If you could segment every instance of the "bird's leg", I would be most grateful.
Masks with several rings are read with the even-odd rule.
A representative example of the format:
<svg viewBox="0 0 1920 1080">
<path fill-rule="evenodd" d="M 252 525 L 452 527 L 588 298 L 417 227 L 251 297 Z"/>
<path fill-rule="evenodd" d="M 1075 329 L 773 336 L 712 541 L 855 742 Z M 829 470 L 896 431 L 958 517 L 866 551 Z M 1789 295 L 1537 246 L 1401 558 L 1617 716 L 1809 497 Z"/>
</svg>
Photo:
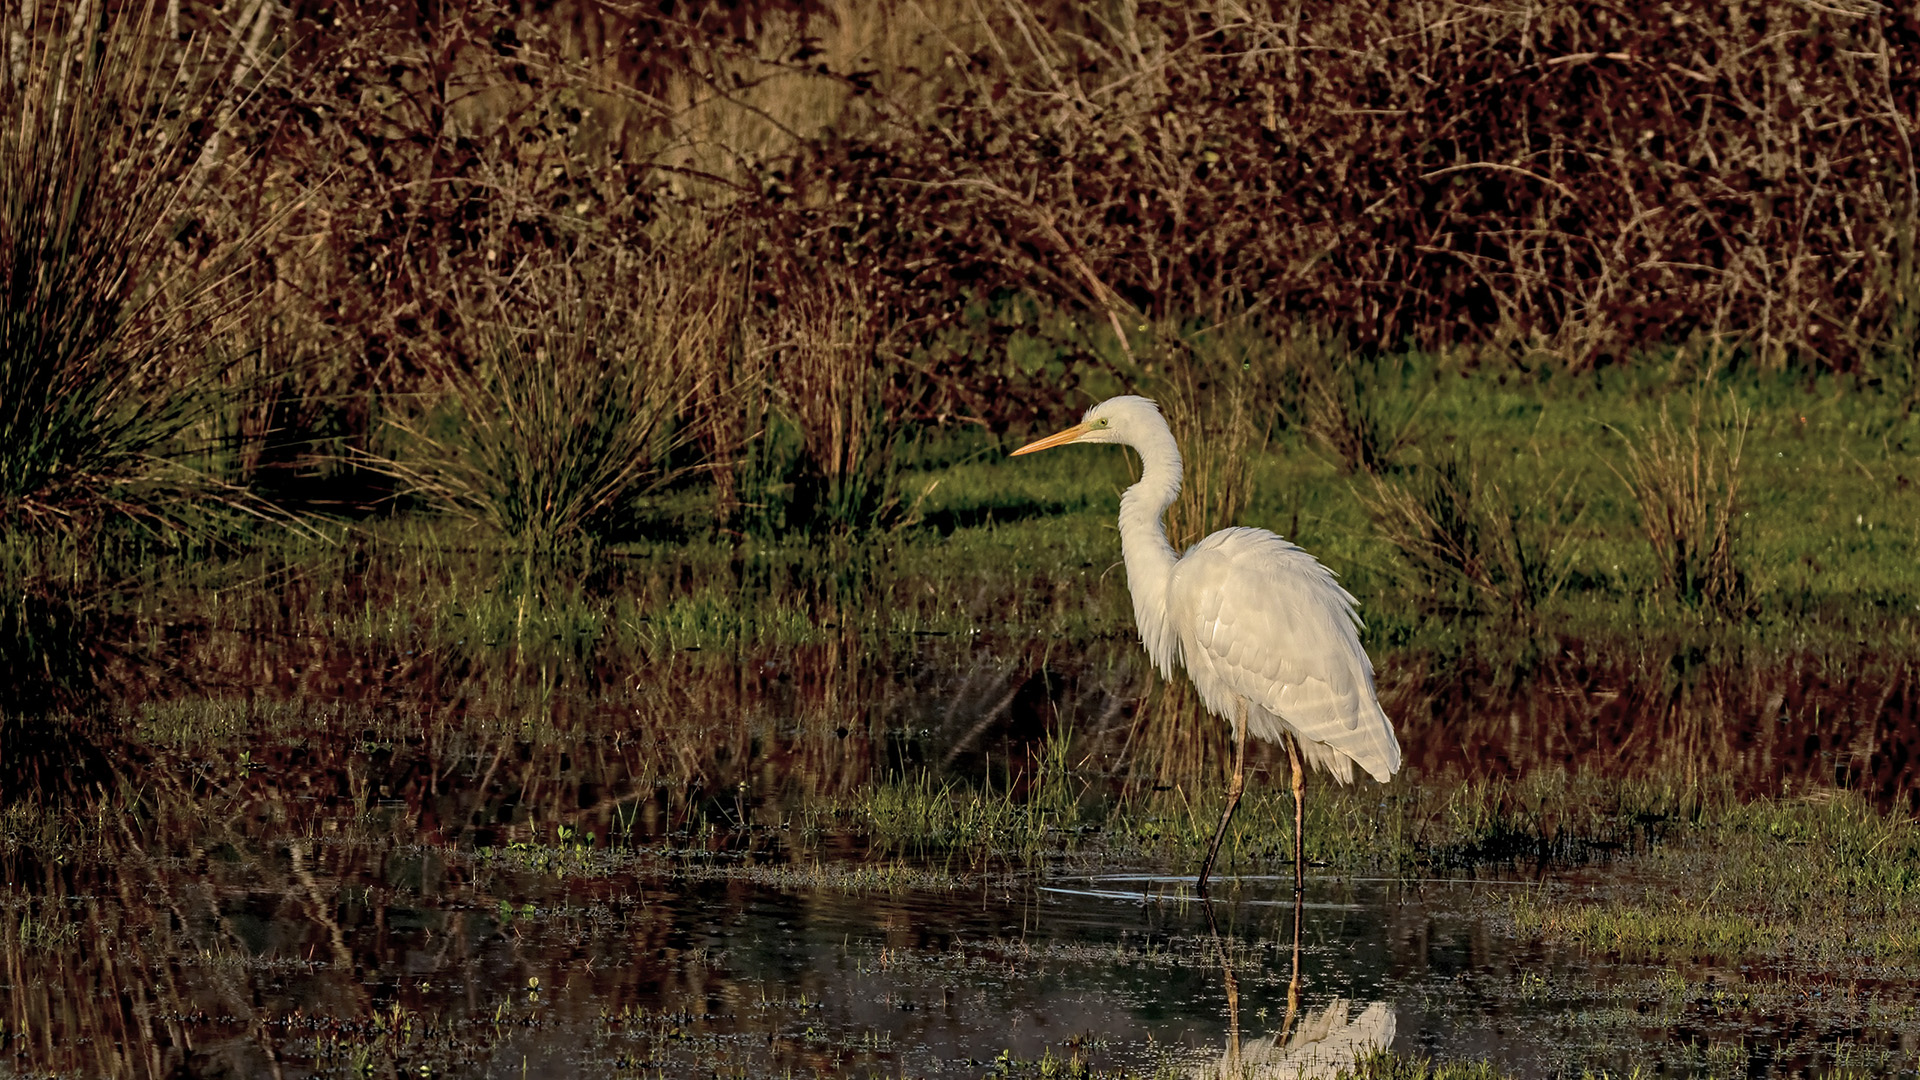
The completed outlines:
<svg viewBox="0 0 1920 1080">
<path fill-rule="evenodd" d="M 1303 803 L 1305 782 L 1304 773 L 1297 737 L 1291 734 L 1283 740 L 1287 748 L 1292 772 L 1292 789 L 1295 805 L 1294 859 L 1295 871 L 1295 892 L 1298 896 L 1304 893 L 1304 851 L 1303 832 L 1304 820 Z"/>
<path fill-rule="evenodd" d="M 1287 1037 L 1298 1012 L 1299 996 L 1301 985 L 1301 927 L 1303 911 L 1303 893 L 1296 892 L 1294 910 L 1292 956 L 1292 972 L 1288 992 L 1288 1002 L 1286 1016 L 1280 1031 L 1282 1040 Z"/>
<path fill-rule="evenodd" d="M 1240 1035 L 1237 982 L 1230 954 L 1219 932 L 1213 908 L 1210 903 L 1205 903 L 1210 938 L 1215 946 L 1223 974 L 1223 984 L 1227 997 L 1229 1029 L 1227 1051 L 1227 1068 L 1222 1071 L 1222 1075 L 1236 1077 L 1243 1075 L 1240 1063 Z"/>
<path fill-rule="evenodd" d="M 1196 888 L 1200 895 L 1206 896 L 1208 878 L 1229 823 L 1243 792 L 1247 729 L 1247 701 L 1240 698 L 1235 727 L 1235 762 L 1233 775 L 1229 784 L 1224 811 L 1199 872 Z"/>
</svg>

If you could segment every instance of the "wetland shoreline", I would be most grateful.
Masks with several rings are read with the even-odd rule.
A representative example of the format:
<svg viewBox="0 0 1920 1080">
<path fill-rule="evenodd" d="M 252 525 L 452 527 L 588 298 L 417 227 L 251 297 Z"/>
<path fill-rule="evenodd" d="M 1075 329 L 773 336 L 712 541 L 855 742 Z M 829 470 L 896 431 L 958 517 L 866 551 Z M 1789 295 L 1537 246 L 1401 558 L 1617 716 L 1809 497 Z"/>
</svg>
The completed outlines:
<svg viewBox="0 0 1920 1080">
<path fill-rule="evenodd" d="M 698 1068 L 751 1075 L 1180 1076 L 1217 1051 L 1221 973 L 1181 898 L 1089 912 L 1047 890 L 1118 869 L 1175 877 L 1196 859 L 1218 807 L 1224 734 L 1193 723 L 1193 704 L 1151 678 L 1127 619 L 1100 498 L 1066 502 L 1053 485 L 1088 481 L 1078 464 L 1005 495 L 1006 521 L 975 501 L 1011 473 L 970 450 L 933 469 L 949 499 L 928 517 L 974 523 L 799 544 L 673 536 L 539 563 L 419 519 L 369 523 L 331 543 L 282 537 L 248 550 L 78 560 L 16 538 L 9 549 L 20 597 L 8 608 L 4 861 L 9 1065 L 19 1075 L 152 1075 L 293 1064 L 326 1076 L 372 1067 L 483 1075 L 525 1058 L 561 1072 Z M 1531 620 L 1419 599 L 1430 585 L 1359 544 L 1345 549 L 1408 768 L 1388 786 L 1311 784 L 1307 841 L 1319 906 L 1308 919 L 1305 998 L 1317 1023 L 1391 1008 L 1398 1042 L 1363 1075 L 1511 1075 L 1660 1068 L 1913 1072 L 1920 915 L 1920 827 L 1915 826 L 1913 621 L 1893 615 L 1878 642 L 1809 587 L 1825 580 L 1901 602 L 1880 548 L 1856 548 L 1850 572 L 1758 588 L 1759 613 L 1720 620 L 1593 575 Z M 1292 804 L 1265 752 L 1224 855 L 1248 1038 L 1274 1019 L 1279 925 L 1259 915 L 1259 876 L 1287 873 Z M 1258 491 L 1306 498 L 1301 531 L 1332 537 L 1355 488 L 1300 450 L 1265 461 Z M 1479 878 L 1488 885 L 1406 922 L 1407 900 L 1352 900 L 1378 877 L 1422 896 Z M 1179 1008 L 1113 985 L 1119 969 L 1178 972 Z M 1050 1011 L 1024 996 L 1032 983 L 1102 1003 L 1095 1012 Z M 1517 1041 L 1502 1026 L 1536 1013 L 1570 1022 Z M 1585 559 L 1631 552 L 1590 519 Z M 967 929 L 915 934 L 960 909 Z M 80 986 L 114 986 L 108 1008 Z M 1483 1034 L 1436 1040 L 1435 1025 Z"/>
</svg>

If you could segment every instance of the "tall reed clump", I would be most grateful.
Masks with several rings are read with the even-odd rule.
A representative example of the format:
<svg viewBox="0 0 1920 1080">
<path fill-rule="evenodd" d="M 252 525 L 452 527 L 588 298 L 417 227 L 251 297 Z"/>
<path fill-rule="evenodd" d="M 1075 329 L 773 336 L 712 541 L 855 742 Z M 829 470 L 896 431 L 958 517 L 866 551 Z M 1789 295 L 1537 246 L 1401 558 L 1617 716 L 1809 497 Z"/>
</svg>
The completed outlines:
<svg viewBox="0 0 1920 1080">
<path fill-rule="evenodd" d="M 1518 619 L 1527 617 L 1558 593 L 1571 575 L 1576 550 L 1570 536 L 1585 511 L 1576 486 L 1558 476 L 1530 494 L 1484 477 L 1468 451 L 1462 445 L 1439 453 L 1398 475 L 1373 474 L 1370 490 L 1358 493 L 1381 534 L 1397 548 L 1430 604 L 1453 609 L 1488 607 Z"/>
<path fill-rule="evenodd" d="M 46 20 L 10 28 L 8 63 L 0 81 L 0 527 L 77 532 L 111 516 L 134 518 L 170 531 L 188 527 L 210 507 L 266 513 L 263 504 L 187 465 L 206 450 L 192 445 L 196 427 L 218 412 L 222 376 L 207 347 L 255 297 L 228 275 L 257 234 L 222 237 L 201 197 L 221 179 L 223 164 L 200 153 L 232 94 L 219 56 L 165 37 L 139 19 L 122 19 L 100 11 L 96 22 Z"/>
<path fill-rule="evenodd" d="M 1677 430 L 1664 403 L 1657 424 L 1648 426 L 1635 437 L 1619 431 L 1627 454 L 1624 468 L 1609 465 L 1629 490 L 1639 508 L 1642 532 L 1652 549 L 1663 594 L 1681 604 L 1725 619 L 1743 614 L 1751 607 L 1747 578 L 1736 553 L 1742 454 L 1751 416 L 1733 405 L 1721 430 L 1704 435 L 1703 394 L 1692 398 L 1689 423 Z"/>
<path fill-rule="evenodd" d="M 483 297 L 468 295 L 452 303 L 465 325 L 459 356 L 429 358 L 440 385 L 412 408 L 390 417 L 394 446 L 369 464 L 399 480 L 404 493 L 529 551 L 545 551 L 608 537 L 631 524 L 636 500 L 677 473 L 670 454 L 694 436 L 686 405 L 701 372 L 717 363 L 732 295 L 722 273 L 656 256 L 639 258 L 613 253 L 582 265 L 536 261 Z"/>
<path fill-rule="evenodd" d="M 886 349 L 884 314 L 859 287 L 836 279 L 793 290 L 769 320 L 767 380 L 774 394 L 770 408 L 761 411 L 763 441 L 778 440 L 782 424 L 791 424 L 792 452 L 755 457 L 756 488 L 770 494 L 769 482 L 779 483 L 785 526 L 819 532 L 844 533 L 902 525 L 915 519 L 919 500 L 901 489 L 900 439 L 905 438 L 909 371 Z"/>
</svg>

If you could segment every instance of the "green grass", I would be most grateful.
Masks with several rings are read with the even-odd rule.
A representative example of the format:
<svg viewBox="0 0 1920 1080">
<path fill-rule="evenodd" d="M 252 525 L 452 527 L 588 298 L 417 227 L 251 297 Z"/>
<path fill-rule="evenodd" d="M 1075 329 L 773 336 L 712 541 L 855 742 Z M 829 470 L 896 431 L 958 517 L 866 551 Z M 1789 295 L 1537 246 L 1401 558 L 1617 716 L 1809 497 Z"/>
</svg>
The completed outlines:
<svg viewBox="0 0 1920 1080">
<path fill-rule="evenodd" d="M 398 671 L 484 671 L 489 708 L 563 729 L 620 687 L 650 685 L 666 662 L 698 701 L 725 711 L 727 673 L 766 663 L 813 674 L 802 724 L 825 723 L 837 694 L 858 693 L 861 666 L 912 664 L 916 649 L 959 671 L 982 659 L 1071 677 L 1044 687 L 1047 731 L 1076 722 L 1074 765 L 1093 779 L 1085 803 L 1049 809 L 1057 827 L 1098 827 L 1142 852 L 1185 859 L 1216 812 L 1222 724 L 1188 711 L 1171 717 L 1164 746 L 1150 725 L 1129 737 L 1126 716 L 1154 717 L 1168 705 L 1138 652 L 1112 514 L 1133 467 L 1123 450 L 1097 446 L 1008 461 L 1005 440 L 968 428 L 919 442 L 902 467 L 933 486 L 919 524 L 846 536 L 747 537 L 717 530 L 699 484 L 664 489 L 643 501 L 647 535 L 590 549 L 530 555 L 516 541 L 478 537 L 449 519 L 400 513 L 315 535 L 264 531 L 243 548 L 201 546 L 175 551 L 135 533 L 30 536 L 11 530 L 0 541 L 0 570 L 21 585 L 0 623 L 30 657 L 46 642 L 114 641 L 116 652 L 26 671 L 33 682 L 84 683 L 125 660 L 169 656 L 181 634 L 212 643 L 199 657 L 215 669 L 243 671 L 251 641 L 309 638 Z M 1239 521 L 1276 528 L 1315 552 L 1358 597 L 1383 686 L 1480 686 L 1503 695 L 1578 663 L 1594 670 L 1595 690 L 1620 680 L 1662 687 L 1707 731 L 1745 706 L 1696 695 L 1697 671 L 1811 670 L 1836 687 L 1869 675 L 1893 683 L 1920 647 L 1920 421 L 1844 380 L 1732 374 L 1704 392 L 1750 414 L 1736 554 L 1746 574 L 1752 611 L 1730 616 L 1668 596 L 1627 486 L 1604 463 L 1622 451 L 1619 434 L 1657 423 L 1670 385 L 1656 366 L 1576 378 L 1467 367 L 1443 357 L 1406 364 L 1390 390 L 1419 405 L 1405 468 L 1446 444 L 1467 445 L 1488 479 L 1512 490 L 1566 489 L 1585 507 L 1571 529 L 1567 585 L 1520 618 L 1502 608 L 1460 608 L 1409 562 L 1367 513 L 1364 484 L 1299 428 L 1277 427 L 1254 462 Z M 1531 776 L 1494 798 L 1430 776 L 1388 787 L 1311 785 L 1308 838 L 1315 859 L 1333 865 L 1407 865 L 1516 849 L 1564 834 L 1609 838 L 1632 830 L 1589 808 L 1641 798 L 1626 789 L 1593 797 L 1577 773 Z M 1027 794 L 1041 770 L 1001 755 L 989 787 L 976 792 L 902 773 L 901 783 L 929 785 L 873 819 L 904 844 L 951 845 L 946 833 L 1019 836 L 1023 827 L 991 804 Z M 1272 781 L 1255 784 L 1227 856 L 1267 858 L 1289 845 L 1291 802 Z M 1669 750 L 1638 778 L 1655 816 L 1684 815 L 1714 793 Z M 701 770 L 710 736 L 662 704 L 649 731 L 694 756 L 668 771 Z M 1080 677 L 1122 698 L 1119 729 L 1089 724 L 1062 695 Z M 1175 782 L 1108 819 L 1103 807 L 1111 789 L 1137 796 L 1145 778 Z M 944 798 L 983 800 L 957 820 Z M 142 722 L 166 731 L 163 702 Z M 880 709 L 857 726 L 899 721 Z"/>
<path fill-rule="evenodd" d="M 1658 425 L 1665 389 L 1656 378 L 1532 378 L 1426 360 L 1393 391 L 1423 401 L 1403 469 L 1441 458 L 1445 446 L 1470 446 L 1475 469 L 1519 505 L 1515 530 L 1551 542 L 1563 584 L 1523 614 L 1467 608 L 1407 557 L 1368 512 L 1369 480 L 1347 474 L 1302 430 L 1278 427 L 1254 461 L 1238 522 L 1269 526 L 1313 551 L 1359 599 L 1378 666 L 1391 669 L 1398 654 L 1520 653 L 1566 639 L 1630 647 L 1821 652 L 1872 640 L 1882 652 L 1920 652 L 1920 419 L 1900 417 L 1896 403 L 1850 389 L 1843 380 L 1732 376 L 1703 394 L 1736 402 L 1751 417 L 1732 555 L 1744 577 L 1752 612 L 1729 617 L 1670 595 L 1626 484 L 1606 464 L 1625 462 L 1620 435 Z M 425 635 L 427 644 L 510 643 L 572 637 L 670 647 L 798 643 L 846 633 L 995 631 L 1079 641 L 1132 634 L 1113 512 L 1132 469 L 1127 452 L 1097 446 L 1008 461 L 1000 444 L 963 431 L 949 453 L 920 453 L 905 485 L 931 490 L 919 508 L 920 523 L 856 537 L 742 537 L 714 530 L 710 507 L 693 488 L 663 491 L 638 507 L 652 534 L 578 556 L 549 552 L 530 558 L 513 542 L 477 537 L 453 522 L 408 516 L 360 525 L 334 553 L 302 537 L 258 534 L 226 571 L 199 558 L 170 567 L 140 547 L 65 550 L 8 539 L 10 572 L 26 580 L 87 579 L 109 590 L 132 574 L 173 581 L 187 606 L 199 583 L 290 571 L 316 580 L 313 614 L 361 637 Z M 360 577 L 358 611 L 329 601 L 327 590 Z"/>
<path fill-rule="evenodd" d="M 1040 750 L 1032 773 L 1008 777 L 1008 787 L 1000 791 L 936 779 L 924 771 L 908 779 L 865 787 L 846 803 L 827 812 L 827 819 L 850 825 L 879 844 L 880 848 L 916 854 L 957 851 L 975 860 L 989 857 L 1027 861 L 1071 843 L 1070 837 L 1098 832 L 1098 819 L 1104 815 L 1096 800 L 1085 798 L 1095 782 L 1076 773 L 1069 764 L 1071 733 L 1058 733 Z"/>
<path fill-rule="evenodd" d="M 1723 958 L 1782 955 L 1830 961 L 1847 956 L 1912 963 L 1920 959 L 1920 851 L 1920 823 L 1877 813 L 1856 797 L 1827 793 L 1819 797 L 1730 802 L 1712 808 L 1671 830 L 1667 841 L 1634 859 L 1627 881 L 1601 899 L 1522 896 L 1513 903 L 1512 916 L 1519 931 L 1630 956 Z"/>
<path fill-rule="evenodd" d="M 1568 941 L 1603 951 L 1639 957 L 1742 957 L 1776 949 L 1788 930 L 1784 925 L 1744 915 L 1719 913 L 1711 910 L 1627 904 L 1538 906 L 1522 901 L 1513 907 L 1514 924 L 1522 932 L 1551 940 Z"/>
<path fill-rule="evenodd" d="M 1498 1080 L 1508 1074 L 1487 1062 L 1438 1062 L 1433 1059 L 1413 1054 L 1400 1054 L 1383 1050 L 1362 1058 L 1352 1069 L 1344 1074 L 1354 1080 Z"/>
</svg>

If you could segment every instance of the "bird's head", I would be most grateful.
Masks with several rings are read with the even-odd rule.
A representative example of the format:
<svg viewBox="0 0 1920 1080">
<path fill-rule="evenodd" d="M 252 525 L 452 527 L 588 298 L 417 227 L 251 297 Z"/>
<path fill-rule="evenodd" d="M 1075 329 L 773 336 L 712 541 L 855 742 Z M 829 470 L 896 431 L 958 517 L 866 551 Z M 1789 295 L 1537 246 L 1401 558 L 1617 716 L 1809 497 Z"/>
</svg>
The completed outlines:
<svg viewBox="0 0 1920 1080">
<path fill-rule="evenodd" d="M 1155 402 L 1143 397 L 1126 395 L 1108 399 L 1088 409 L 1080 423 L 1014 450 L 1014 456 L 1072 443 L 1125 443 L 1138 446 L 1151 432 L 1166 432 L 1166 425 Z"/>
</svg>

